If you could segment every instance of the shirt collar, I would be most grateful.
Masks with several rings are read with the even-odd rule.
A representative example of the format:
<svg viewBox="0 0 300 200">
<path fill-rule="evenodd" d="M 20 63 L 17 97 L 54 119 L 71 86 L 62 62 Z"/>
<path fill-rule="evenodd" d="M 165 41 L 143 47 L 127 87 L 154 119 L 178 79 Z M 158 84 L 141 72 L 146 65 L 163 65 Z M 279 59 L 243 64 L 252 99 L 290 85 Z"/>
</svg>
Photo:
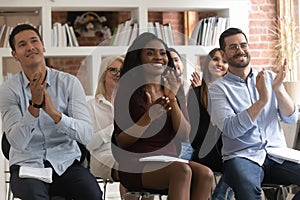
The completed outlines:
<svg viewBox="0 0 300 200">
<path fill-rule="evenodd" d="M 223 76 L 227 79 L 231 79 L 231 80 L 243 83 L 245 83 L 245 80 L 244 80 L 238 76 L 233 74 L 229 71 Z M 252 67 L 250 73 L 247 78 L 248 80 L 248 78 L 253 79 L 253 77 L 257 77 L 256 76 L 258 72 L 258 71 L 253 68 Z"/>
<path fill-rule="evenodd" d="M 29 87 L 30 82 L 24 72 L 25 71 L 21 71 L 22 81 L 24 86 Z M 45 80 L 49 86 L 51 85 L 50 78 L 50 74 L 49 76 L 50 72 L 50 70 L 47 66 L 46 69 L 46 78 Z"/>
</svg>

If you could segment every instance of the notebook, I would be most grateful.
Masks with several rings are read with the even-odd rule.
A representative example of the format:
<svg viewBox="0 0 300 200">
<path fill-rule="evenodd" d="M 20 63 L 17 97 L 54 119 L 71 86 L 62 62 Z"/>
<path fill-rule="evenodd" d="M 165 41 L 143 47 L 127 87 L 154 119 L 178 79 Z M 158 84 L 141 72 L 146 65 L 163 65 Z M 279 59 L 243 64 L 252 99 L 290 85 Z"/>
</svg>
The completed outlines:
<svg viewBox="0 0 300 200">
<path fill-rule="evenodd" d="M 272 156 L 276 158 L 278 158 L 290 161 L 297 163 L 300 163 L 300 151 L 298 150 L 286 147 L 282 147 L 284 148 L 271 148 L 267 149 L 267 153 Z"/>
<path fill-rule="evenodd" d="M 187 160 L 175 157 L 163 155 L 158 155 L 156 156 L 152 156 L 141 158 L 138 160 L 141 162 L 153 161 L 160 162 L 171 162 L 176 161 L 186 163 L 190 162 Z"/>
</svg>

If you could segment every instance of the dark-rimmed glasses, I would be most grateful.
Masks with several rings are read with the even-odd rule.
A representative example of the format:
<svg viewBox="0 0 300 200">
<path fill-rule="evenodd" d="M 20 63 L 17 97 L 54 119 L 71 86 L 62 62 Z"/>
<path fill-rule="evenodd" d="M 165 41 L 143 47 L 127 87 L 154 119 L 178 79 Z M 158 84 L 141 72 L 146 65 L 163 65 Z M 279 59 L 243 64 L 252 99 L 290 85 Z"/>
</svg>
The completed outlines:
<svg viewBox="0 0 300 200">
<path fill-rule="evenodd" d="M 233 44 L 229 45 L 229 50 L 231 51 L 235 51 L 239 49 L 239 48 L 243 50 L 247 50 L 249 48 L 249 44 L 247 43 L 242 43 L 240 44 Z"/>
<path fill-rule="evenodd" d="M 112 75 L 116 75 L 116 74 L 121 72 L 122 71 L 118 69 L 113 67 L 108 67 L 107 69 Z"/>
</svg>

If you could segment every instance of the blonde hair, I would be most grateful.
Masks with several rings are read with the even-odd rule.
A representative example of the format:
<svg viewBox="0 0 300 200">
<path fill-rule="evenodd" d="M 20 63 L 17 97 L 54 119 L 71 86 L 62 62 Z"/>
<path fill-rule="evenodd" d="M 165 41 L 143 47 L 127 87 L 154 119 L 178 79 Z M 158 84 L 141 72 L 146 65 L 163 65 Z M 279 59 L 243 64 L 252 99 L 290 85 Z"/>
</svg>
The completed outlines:
<svg viewBox="0 0 300 200">
<path fill-rule="evenodd" d="M 121 62 L 123 66 L 124 60 L 125 59 L 121 56 L 107 56 L 109 57 L 105 57 L 101 62 L 100 68 L 98 76 L 98 81 L 97 88 L 95 93 L 95 97 L 98 98 L 100 94 L 101 95 L 105 96 L 106 92 L 105 85 L 105 76 L 107 71 L 107 67 L 108 67 L 116 60 Z"/>
</svg>

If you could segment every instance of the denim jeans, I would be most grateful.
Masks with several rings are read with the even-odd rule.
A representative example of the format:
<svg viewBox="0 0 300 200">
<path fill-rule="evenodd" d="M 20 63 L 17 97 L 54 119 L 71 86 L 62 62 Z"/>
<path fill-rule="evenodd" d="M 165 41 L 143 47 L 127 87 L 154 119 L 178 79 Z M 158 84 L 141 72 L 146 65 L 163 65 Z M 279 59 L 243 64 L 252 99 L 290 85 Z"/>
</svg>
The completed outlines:
<svg viewBox="0 0 300 200">
<path fill-rule="evenodd" d="M 233 191 L 227 184 L 224 180 L 224 178 L 222 175 L 218 182 L 213 192 L 211 200 L 232 200 L 234 195 Z"/>
<path fill-rule="evenodd" d="M 189 140 L 182 142 L 181 143 L 181 152 L 179 156 L 179 158 L 185 159 L 187 160 L 191 160 L 192 156 L 194 151 L 191 145 Z"/>
<path fill-rule="evenodd" d="M 237 157 L 232 159 L 231 159 L 224 162 L 224 179 L 229 186 L 233 189 L 235 196 L 235 200 L 261 200 L 262 193 L 261 188 L 261 183 L 284 184 L 291 184 L 300 185 L 300 164 L 295 163 L 287 161 L 281 164 L 277 163 L 267 157 L 262 167 L 256 163 L 245 158 Z"/>
</svg>

